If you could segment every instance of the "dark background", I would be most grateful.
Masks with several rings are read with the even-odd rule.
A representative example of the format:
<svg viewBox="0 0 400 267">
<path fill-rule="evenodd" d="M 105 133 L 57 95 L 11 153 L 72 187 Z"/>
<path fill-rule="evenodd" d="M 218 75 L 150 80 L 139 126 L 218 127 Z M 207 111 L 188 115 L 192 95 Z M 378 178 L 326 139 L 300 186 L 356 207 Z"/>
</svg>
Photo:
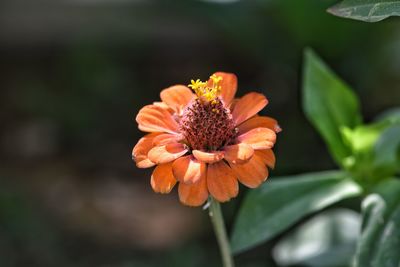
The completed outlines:
<svg viewBox="0 0 400 267">
<path fill-rule="evenodd" d="M 1 0 L 0 6 L 0 266 L 219 266 L 219 255 L 214 236 L 205 211 L 180 205 L 175 190 L 169 195 L 154 194 L 149 184 L 151 170 L 137 169 L 131 159 L 131 149 L 143 134 L 138 131 L 134 118 L 141 107 L 159 99 L 160 90 L 176 83 L 188 84 L 191 78 L 207 79 L 214 71 L 235 72 L 239 78 L 239 96 L 249 91 L 263 92 L 271 102 L 262 113 L 278 119 L 283 130 L 276 145 L 277 167 L 270 175 L 275 176 L 335 168 L 322 141 L 301 112 L 301 70 L 302 52 L 305 47 L 312 47 L 360 96 L 366 122 L 386 109 L 400 104 L 400 19 L 391 19 L 375 24 L 346 20 L 332 16 L 324 11 L 336 1 L 309 0 L 209 1 L 179 0 L 164 1 L 138 0 Z M 275 266 L 270 254 L 272 242 L 237 256 L 238 266 Z M 246 189 L 242 187 L 240 197 L 223 206 L 229 229 Z"/>
</svg>

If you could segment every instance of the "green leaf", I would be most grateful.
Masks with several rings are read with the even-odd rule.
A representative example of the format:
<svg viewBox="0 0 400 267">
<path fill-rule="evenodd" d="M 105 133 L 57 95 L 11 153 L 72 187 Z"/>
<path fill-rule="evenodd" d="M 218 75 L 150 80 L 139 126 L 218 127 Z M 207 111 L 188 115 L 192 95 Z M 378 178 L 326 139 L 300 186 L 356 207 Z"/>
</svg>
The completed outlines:
<svg viewBox="0 0 400 267">
<path fill-rule="evenodd" d="M 391 16 L 400 16 L 400 0 L 344 0 L 338 4 L 328 9 L 327 11 L 332 14 L 341 17 L 364 21 L 369 22 L 375 22 L 380 21 L 387 18 Z"/>
<path fill-rule="evenodd" d="M 400 147 L 400 123 L 399 125 L 395 125 L 385 130 L 380 137 L 377 142 L 375 146 L 375 166 L 382 166 L 386 168 L 395 170 L 400 169 L 400 159 L 399 155 Z"/>
<path fill-rule="evenodd" d="M 346 127 L 351 129 L 360 124 L 361 118 L 358 99 L 348 86 L 335 75 L 317 56 L 312 50 L 305 50 L 305 57 L 303 79 L 303 109 L 307 117 L 314 126 L 320 133 L 326 142 L 331 153 L 338 164 L 342 166 L 345 158 L 350 155 L 350 149 L 343 141 L 340 131 L 341 128 Z"/>
<path fill-rule="evenodd" d="M 399 130 L 395 131 L 391 130 L 394 126 L 392 120 L 386 119 L 370 124 L 357 126 L 353 129 L 343 128 L 341 132 L 346 143 L 351 149 L 352 155 L 346 158 L 343 165 L 345 169 L 352 173 L 352 177 L 356 179 L 360 183 L 368 186 L 380 180 L 391 177 L 395 174 L 397 161 L 397 149 L 400 144 L 400 134 Z M 398 128 L 400 124 L 397 124 Z"/>
<path fill-rule="evenodd" d="M 305 222 L 279 240 L 273 250 L 274 260 L 281 266 L 306 266 L 319 267 L 348 266 L 354 255 L 355 249 L 361 226 L 361 215 L 355 211 L 344 209 L 329 209 L 318 214 Z"/>
<path fill-rule="evenodd" d="M 358 245 L 354 263 L 354 267 L 400 267 L 400 180 L 391 179 L 381 184 L 376 191 L 377 192 L 366 197 L 362 204 L 363 218 L 363 227 L 361 236 Z"/>
<path fill-rule="evenodd" d="M 232 248 L 234 252 L 238 252 L 243 251 L 272 238 L 297 222 L 303 217 L 328 206 L 343 199 L 359 195 L 361 192 L 361 188 L 347 177 L 346 173 L 339 171 L 330 171 L 328 172 L 313 173 L 288 177 L 275 178 L 267 182 L 260 187 L 248 193 L 240 209 L 234 225 L 231 241 Z"/>
<path fill-rule="evenodd" d="M 361 125 L 356 127 L 352 130 L 347 128 L 342 128 L 342 132 L 346 142 L 352 150 L 352 154 L 362 153 L 366 153 L 371 152 L 376 142 L 384 130 L 390 126 L 389 122 L 383 121 L 384 122 L 379 122 L 371 124 L 365 125 Z"/>
<path fill-rule="evenodd" d="M 376 118 L 376 121 L 387 121 L 392 124 L 396 124 L 400 123 L 400 107 L 395 107 L 397 108 L 392 108 L 388 110 L 387 110 L 381 114 Z"/>
</svg>

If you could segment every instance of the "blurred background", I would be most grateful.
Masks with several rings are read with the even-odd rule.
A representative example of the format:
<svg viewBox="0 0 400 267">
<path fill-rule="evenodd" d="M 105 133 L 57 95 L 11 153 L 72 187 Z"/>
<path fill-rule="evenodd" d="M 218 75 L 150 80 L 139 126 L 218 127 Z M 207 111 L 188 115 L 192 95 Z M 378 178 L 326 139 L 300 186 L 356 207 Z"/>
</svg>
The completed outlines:
<svg viewBox="0 0 400 267">
<path fill-rule="evenodd" d="M 2 0 L 0 5 L 0 262 L 1 266 L 220 266 L 219 254 L 206 210 L 185 207 L 179 204 L 176 190 L 169 195 L 154 194 L 149 184 L 151 170 L 137 169 L 131 159 L 131 150 L 141 136 L 134 119 L 140 107 L 158 100 L 160 90 L 176 83 L 188 84 L 191 78 L 207 79 L 210 74 L 218 70 L 237 73 L 239 80 L 239 96 L 251 91 L 263 92 L 271 102 L 262 113 L 278 119 L 283 130 L 276 145 L 277 165 L 270 179 L 282 175 L 335 168 L 322 141 L 304 117 L 300 105 L 301 65 L 303 48 L 312 47 L 361 97 L 363 114 L 367 121 L 388 108 L 400 105 L 400 19 L 391 19 L 374 24 L 341 19 L 328 14 L 325 10 L 337 1 L 319 0 L 174 0 L 166 1 L 144 0 Z M 237 266 L 277 266 L 281 264 L 294 264 L 284 252 L 273 252 L 272 247 L 279 241 L 279 237 L 273 241 L 237 256 Z M 229 229 L 247 188 L 242 187 L 240 197 L 223 206 Z M 352 219 L 355 215 L 350 210 L 359 208 L 347 202 Z"/>
</svg>

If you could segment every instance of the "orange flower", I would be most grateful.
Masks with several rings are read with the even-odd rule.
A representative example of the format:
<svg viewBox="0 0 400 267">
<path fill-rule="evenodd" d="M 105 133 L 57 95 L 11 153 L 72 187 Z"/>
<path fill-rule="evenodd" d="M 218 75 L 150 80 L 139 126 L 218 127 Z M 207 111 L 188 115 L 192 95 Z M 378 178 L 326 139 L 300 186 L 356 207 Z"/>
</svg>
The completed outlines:
<svg viewBox="0 0 400 267">
<path fill-rule="evenodd" d="M 136 118 L 140 130 L 150 133 L 139 140 L 133 150 L 132 155 L 139 168 L 147 168 L 155 166 L 151 179 L 151 186 L 155 192 L 164 193 L 169 193 L 178 181 L 179 200 L 186 205 L 193 206 L 200 206 L 205 202 L 210 194 L 220 202 L 225 202 L 238 195 L 238 181 L 250 188 L 257 188 L 268 176 L 268 167 L 273 168 L 275 164 L 275 156 L 271 149 L 276 141 L 276 133 L 281 130 L 274 118 L 256 115 L 269 103 L 265 96 L 256 92 L 249 93 L 239 99 L 234 99 L 237 88 L 237 77 L 232 73 L 217 72 L 211 76 L 207 82 L 193 81 L 189 85 L 195 93 L 187 87 L 182 85 L 176 85 L 163 90 L 160 95 L 162 102 L 156 102 L 152 105 L 147 105 L 140 110 Z"/>
</svg>

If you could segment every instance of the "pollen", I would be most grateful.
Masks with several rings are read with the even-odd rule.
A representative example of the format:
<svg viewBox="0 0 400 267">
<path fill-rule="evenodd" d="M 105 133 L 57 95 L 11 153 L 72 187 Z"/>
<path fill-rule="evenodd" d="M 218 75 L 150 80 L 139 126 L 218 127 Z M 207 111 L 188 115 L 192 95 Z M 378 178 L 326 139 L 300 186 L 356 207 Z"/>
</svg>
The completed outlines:
<svg viewBox="0 0 400 267">
<path fill-rule="evenodd" d="M 217 105 L 215 104 L 219 103 L 218 96 L 220 95 L 221 91 L 221 87 L 220 82 L 221 82 L 223 78 L 214 74 L 210 77 L 210 82 L 203 82 L 199 79 L 195 80 L 191 80 L 191 84 L 187 86 L 191 88 L 195 92 L 199 100 L 211 103 L 213 105 Z"/>
</svg>

